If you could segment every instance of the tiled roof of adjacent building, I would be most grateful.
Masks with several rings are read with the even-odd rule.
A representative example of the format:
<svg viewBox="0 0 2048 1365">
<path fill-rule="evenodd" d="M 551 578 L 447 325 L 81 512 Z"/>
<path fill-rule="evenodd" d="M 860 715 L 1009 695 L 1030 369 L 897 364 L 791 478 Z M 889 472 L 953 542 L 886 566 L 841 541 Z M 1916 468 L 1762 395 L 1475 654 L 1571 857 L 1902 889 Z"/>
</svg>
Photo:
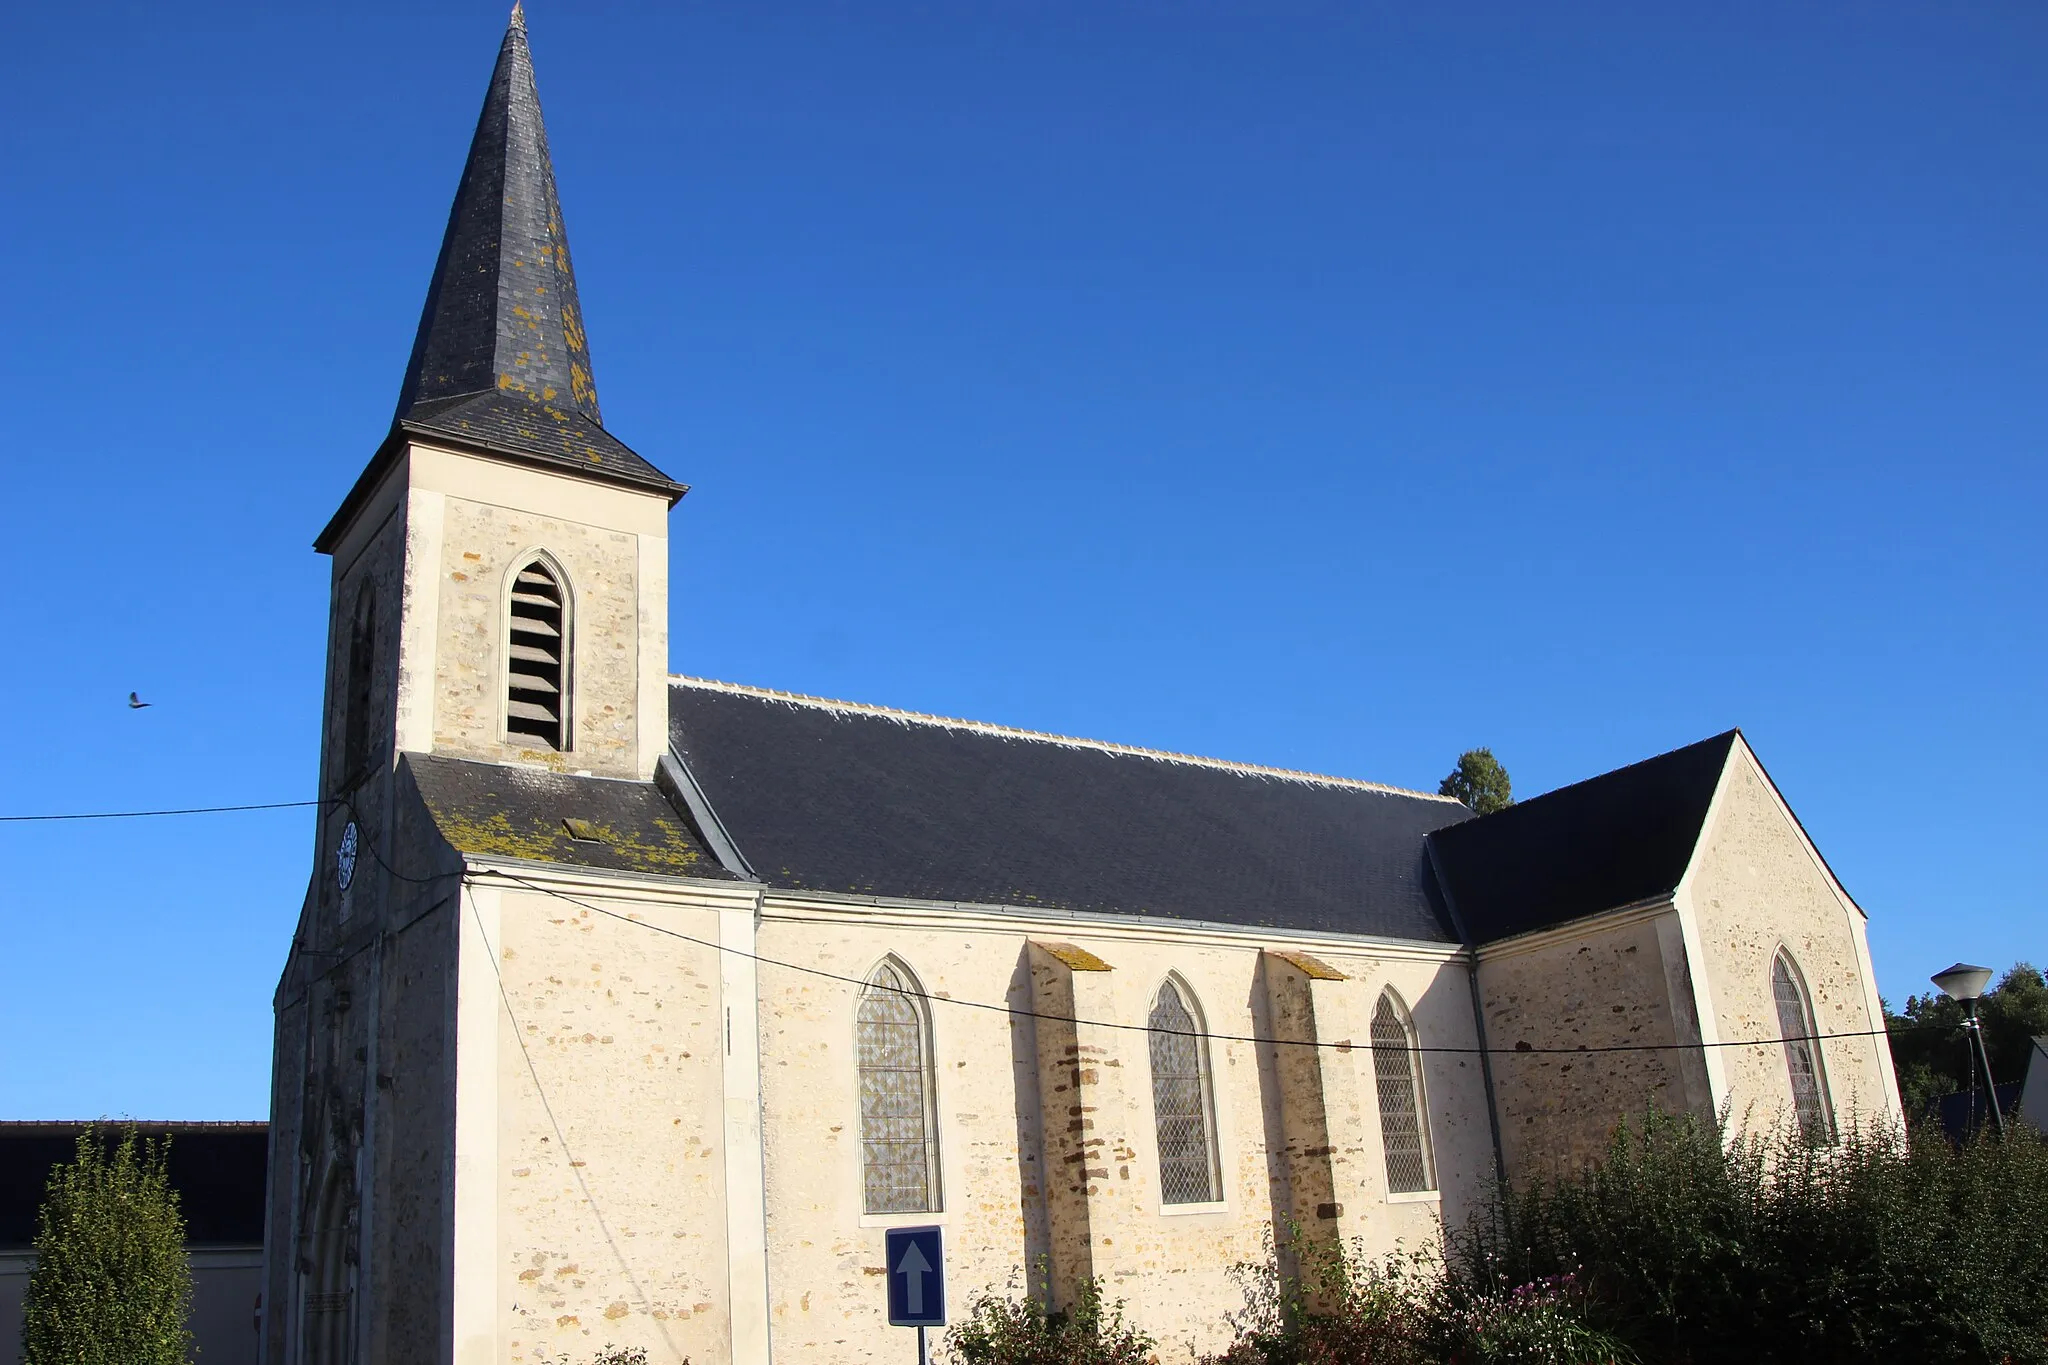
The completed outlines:
<svg viewBox="0 0 2048 1365">
<path fill-rule="evenodd" d="M 535 769 L 432 755 L 406 754 L 402 761 L 441 835 L 460 852 L 599 869 L 730 880 L 732 876 L 707 853 L 690 824 L 654 783 L 559 774 Z"/>
<path fill-rule="evenodd" d="M 1708 809 L 1739 731 L 1732 731 L 1546 794 L 1486 816 L 1433 832 L 1430 837 L 1454 912 L 1474 942 L 1484 943 L 1647 900 L 1675 891 L 1703 834 Z"/>
<path fill-rule="evenodd" d="M 781 888 L 904 899 L 1125 915 L 1441 942 L 1455 941 L 1434 900 L 1423 839 L 1429 831 L 1469 818 L 1464 808 L 1446 799 L 1362 782 L 1158 752 L 685 678 L 671 679 L 671 741 L 722 826 L 759 878 Z"/>
<path fill-rule="evenodd" d="M 264 1122 L 204 1123 L 137 1122 L 136 1129 L 144 1139 L 170 1138 L 166 1169 L 171 1187 L 178 1192 L 189 1246 L 261 1246 L 264 1237 L 268 1128 Z M 0 1249 L 22 1249 L 32 1245 L 51 1168 L 74 1158 L 78 1137 L 89 1127 L 95 1127 L 112 1143 L 128 1125 L 118 1121 L 84 1122 L 0 1122 Z"/>
</svg>

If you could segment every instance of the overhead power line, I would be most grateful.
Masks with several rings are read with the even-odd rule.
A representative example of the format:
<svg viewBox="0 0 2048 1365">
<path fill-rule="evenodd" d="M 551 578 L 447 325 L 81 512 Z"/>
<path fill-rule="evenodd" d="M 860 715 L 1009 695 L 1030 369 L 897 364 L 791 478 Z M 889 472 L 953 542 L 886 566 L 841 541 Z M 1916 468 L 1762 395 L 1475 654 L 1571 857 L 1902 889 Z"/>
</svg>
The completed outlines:
<svg viewBox="0 0 2048 1365">
<path fill-rule="evenodd" d="M 6 815 L 0 817 L 0 823 L 75 821 L 102 820 L 262 811 L 311 807 L 326 804 L 321 799 L 295 801 L 186 808 L 106 812 Z"/>
<path fill-rule="evenodd" d="M 1790 1042 L 1882 1037 L 1942 1025 L 1926 1024 L 1894 1029 L 1859 1030 L 1761 1039 L 1742 1039 L 1692 1043 L 1642 1043 L 1539 1047 L 1488 1048 L 1414 1044 L 1409 1050 L 1426 1053 L 1461 1055 L 1575 1055 L 1781 1045 Z M 660 926 L 588 902 L 499 869 L 487 869 L 485 874 L 509 880 L 529 890 L 559 899 L 594 913 L 699 946 L 767 965 L 867 989 L 872 985 L 863 979 L 749 952 Z M 39 814 L 0 816 L 0 823 L 100 820 L 247 812 L 315 807 L 336 802 L 355 808 L 345 797 L 281 802 L 134 811 Z M 1004 1004 L 902 991 L 920 999 L 1017 1017 L 1121 1031 L 1154 1032 L 1149 1024 L 1093 1020 L 1034 1011 Z M 1205 1033 L 1200 1036 L 1220 1041 L 1369 1051 L 1375 1044 L 1348 1041 L 1292 1040 L 1240 1034 Z M 363 846 L 386 872 L 402 881 L 423 885 L 440 878 L 408 876 L 390 864 L 364 829 Z M 464 874 L 464 884 L 475 885 L 474 875 Z"/>
<path fill-rule="evenodd" d="M 1521 1046 L 1489 1048 L 1402 1044 L 1399 1050 L 1433 1054 L 1506 1056 L 1551 1055 L 1576 1056 L 1605 1053 L 1691 1051 L 1696 1049 L 1754 1046 L 1780 1046 L 1786 1043 L 1889 1036 L 1892 1030 L 1875 1029 L 1756 1039 L 1721 1040 L 1709 1043 L 1638 1043 L 1547 1047 Z M 599 906 L 500 869 L 484 869 L 481 875 L 507 879 L 526 889 L 548 895 L 600 915 L 706 948 L 756 962 L 865 989 L 895 990 L 874 985 L 864 979 L 746 951 L 678 931 Z M 897 990 L 900 995 L 1014 1017 L 1120 1031 L 1146 1033 L 1161 1032 L 1148 1024 L 1098 1020 L 1042 1012 L 999 1003 Z M 1217 1041 L 1354 1051 L 1373 1051 L 1380 1045 L 1369 1042 L 1283 1039 L 1256 1035 L 1201 1032 L 1191 1035 Z M 464 885 L 476 886 L 478 874 L 463 874 Z"/>
</svg>

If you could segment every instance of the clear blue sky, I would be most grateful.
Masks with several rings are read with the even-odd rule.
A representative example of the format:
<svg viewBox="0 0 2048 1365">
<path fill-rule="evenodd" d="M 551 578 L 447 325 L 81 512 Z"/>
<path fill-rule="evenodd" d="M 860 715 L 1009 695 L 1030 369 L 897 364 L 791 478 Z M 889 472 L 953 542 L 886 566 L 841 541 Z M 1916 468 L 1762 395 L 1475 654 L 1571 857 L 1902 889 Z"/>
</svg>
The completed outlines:
<svg viewBox="0 0 2048 1365">
<path fill-rule="evenodd" d="M 1895 1001 L 1952 960 L 2044 959 L 2043 510 L 2048 484 L 2048 10 L 2033 4 L 559 4 L 535 0 L 530 26 L 605 412 L 614 431 L 695 490 L 674 515 L 674 670 L 1432 789 L 1462 748 L 1493 745 L 1527 796 L 1740 724 L 1870 919 L 1881 986 Z M 312 794 L 328 565 L 308 547 L 383 433 L 505 14 L 501 4 L 102 4 L 14 6 L 0 63 L 6 463 L 2 814 L 290 799 Z M 310 818 L 286 813 L 0 830 L 0 1117 L 255 1117 L 267 1110 L 270 999 L 311 865 Z"/>
</svg>

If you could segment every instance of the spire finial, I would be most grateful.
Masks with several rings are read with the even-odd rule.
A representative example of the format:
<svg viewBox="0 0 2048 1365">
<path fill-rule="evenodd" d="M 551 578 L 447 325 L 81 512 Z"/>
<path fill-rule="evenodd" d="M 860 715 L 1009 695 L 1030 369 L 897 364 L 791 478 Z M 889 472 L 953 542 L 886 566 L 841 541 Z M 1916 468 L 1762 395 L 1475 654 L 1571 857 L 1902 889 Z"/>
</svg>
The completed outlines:
<svg viewBox="0 0 2048 1365">
<path fill-rule="evenodd" d="M 523 0 L 515 0 L 510 16 L 509 26 L 514 29 L 524 31 L 526 26 L 525 15 L 523 7 Z"/>
</svg>

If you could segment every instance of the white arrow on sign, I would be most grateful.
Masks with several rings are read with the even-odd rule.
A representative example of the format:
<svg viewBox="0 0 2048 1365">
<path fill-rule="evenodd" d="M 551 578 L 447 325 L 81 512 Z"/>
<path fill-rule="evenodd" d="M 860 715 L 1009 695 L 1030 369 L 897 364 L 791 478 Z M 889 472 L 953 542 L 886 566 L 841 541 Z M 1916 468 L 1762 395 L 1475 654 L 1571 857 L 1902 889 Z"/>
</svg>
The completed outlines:
<svg viewBox="0 0 2048 1365">
<path fill-rule="evenodd" d="M 916 1240 L 908 1242 L 906 1251 L 895 1271 L 906 1278 L 906 1305 L 907 1315 L 913 1317 L 923 1316 L 924 1310 L 924 1277 L 934 1269 L 921 1251 Z"/>
</svg>

